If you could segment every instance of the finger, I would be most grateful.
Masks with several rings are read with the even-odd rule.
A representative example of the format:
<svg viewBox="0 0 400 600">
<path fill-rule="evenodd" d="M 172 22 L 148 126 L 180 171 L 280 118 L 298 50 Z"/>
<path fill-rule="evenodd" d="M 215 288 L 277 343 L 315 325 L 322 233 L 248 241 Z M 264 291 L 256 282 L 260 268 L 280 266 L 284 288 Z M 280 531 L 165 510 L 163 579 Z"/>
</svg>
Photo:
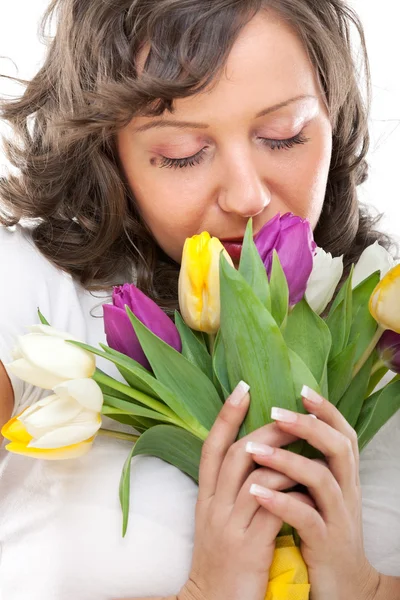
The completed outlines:
<svg viewBox="0 0 400 600">
<path fill-rule="evenodd" d="M 297 436 L 308 441 L 311 445 L 319 450 L 325 455 L 330 468 L 342 491 L 344 497 L 346 501 L 352 499 L 354 496 L 356 477 L 356 461 L 353 451 L 353 447 L 349 438 L 329 425 L 318 419 L 310 418 L 310 415 L 301 414 L 279 408 L 273 408 L 271 412 L 271 417 L 276 420 L 280 428 L 284 431 L 292 433 Z"/>
<path fill-rule="evenodd" d="M 353 453 L 356 459 L 356 463 L 358 468 L 359 456 L 359 451 L 357 434 L 354 429 L 336 407 L 330 402 L 325 399 L 319 394 L 305 385 L 302 390 L 302 395 L 304 406 L 309 412 L 314 414 L 322 421 L 326 423 L 350 439 L 353 449 Z M 356 472 L 358 478 L 359 470 L 357 467 Z"/>
<path fill-rule="evenodd" d="M 258 508 L 250 525 L 246 532 L 246 534 L 251 541 L 252 545 L 255 549 L 260 548 L 270 552 L 270 560 L 267 559 L 265 563 L 267 565 L 271 564 L 271 560 L 275 549 L 275 541 L 282 527 L 283 523 L 282 519 L 275 515 L 259 504 L 256 499 L 256 501 Z"/>
<path fill-rule="evenodd" d="M 296 440 L 294 436 L 284 432 L 274 423 L 270 423 L 258 429 L 237 441 L 230 447 L 228 451 L 221 467 L 215 494 L 216 501 L 221 504 L 233 506 L 236 502 L 239 493 L 243 485 L 254 468 L 254 463 L 253 459 L 249 454 L 245 452 L 245 448 L 247 441 L 251 440 L 275 446 L 285 446 Z"/>
<path fill-rule="evenodd" d="M 268 468 L 260 468 L 253 471 L 242 487 L 238 495 L 233 509 L 230 516 L 229 521 L 233 528 L 243 530 L 247 529 L 251 524 L 259 508 L 259 504 L 257 500 L 254 496 L 248 494 L 252 484 L 258 484 L 276 490 L 287 490 L 296 485 L 296 481 L 280 473 Z"/>
<path fill-rule="evenodd" d="M 329 468 L 325 465 L 289 451 L 278 448 L 274 448 L 249 442 L 246 446 L 246 452 L 251 453 L 255 461 L 259 464 L 275 470 L 281 473 L 303 485 L 307 486 L 318 508 L 321 512 L 325 520 L 333 522 L 338 520 L 338 511 L 343 508 L 343 495 L 338 483 Z"/>
<path fill-rule="evenodd" d="M 326 535 L 326 527 L 322 517 L 312 505 L 308 496 L 297 492 L 288 492 L 284 493 L 266 488 L 262 487 L 253 487 L 250 491 L 251 495 L 255 495 L 261 505 L 284 522 L 295 528 L 298 532 L 301 538 L 307 545 L 311 545 L 315 539 L 323 540 Z"/>
<path fill-rule="evenodd" d="M 210 498 L 214 495 L 221 466 L 225 457 L 226 453 L 237 437 L 241 425 L 247 412 L 250 400 L 248 392 L 249 386 L 241 380 L 230 396 L 225 402 L 214 423 L 203 445 L 201 459 L 199 469 L 199 485 L 198 502 L 202 502 Z"/>
</svg>

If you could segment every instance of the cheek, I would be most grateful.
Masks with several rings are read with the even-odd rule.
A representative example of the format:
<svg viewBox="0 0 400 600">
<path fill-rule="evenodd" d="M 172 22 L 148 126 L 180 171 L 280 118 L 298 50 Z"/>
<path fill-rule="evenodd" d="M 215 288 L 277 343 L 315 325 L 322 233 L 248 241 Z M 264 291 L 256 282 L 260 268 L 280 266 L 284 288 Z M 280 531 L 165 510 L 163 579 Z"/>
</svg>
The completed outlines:
<svg viewBox="0 0 400 600">
<path fill-rule="evenodd" d="M 291 167 L 286 174 L 285 184 L 287 187 L 287 192 L 286 197 L 291 198 L 291 208 L 294 213 L 309 219 L 314 229 L 319 219 L 325 198 L 327 181 L 330 167 L 332 146 L 332 137 L 328 130 L 326 134 L 322 135 L 310 142 L 306 152 L 299 153 L 298 159 L 291 164 Z"/>
<path fill-rule="evenodd" d="M 171 170 L 160 170 L 160 174 L 155 168 L 156 173 L 141 174 L 137 173 L 135 177 L 131 177 L 131 187 L 141 214 L 161 248 L 172 258 L 176 261 L 180 261 L 185 238 L 200 232 L 207 212 L 207 200 L 204 186 L 199 185 L 195 177 Z"/>
</svg>

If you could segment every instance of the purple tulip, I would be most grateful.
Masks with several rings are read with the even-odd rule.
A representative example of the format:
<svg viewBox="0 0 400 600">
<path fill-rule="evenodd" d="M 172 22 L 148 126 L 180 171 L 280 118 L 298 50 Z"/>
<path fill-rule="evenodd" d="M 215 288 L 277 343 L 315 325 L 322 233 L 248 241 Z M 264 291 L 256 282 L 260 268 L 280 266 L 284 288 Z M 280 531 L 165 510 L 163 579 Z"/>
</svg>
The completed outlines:
<svg viewBox="0 0 400 600">
<path fill-rule="evenodd" d="M 313 258 L 316 248 L 310 223 L 305 219 L 295 216 L 291 212 L 282 216 L 278 214 L 263 226 L 254 239 L 255 244 L 264 264 L 269 278 L 271 274 L 273 254 L 273 250 L 276 250 L 287 279 L 289 288 L 289 304 L 293 305 L 299 302 L 304 296 L 308 280 L 311 274 L 313 266 Z"/>
<path fill-rule="evenodd" d="M 396 373 L 400 373 L 400 334 L 394 332 L 389 330 L 386 330 L 380 340 L 377 347 L 380 357 L 383 362 L 387 368 Z"/>
<path fill-rule="evenodd" d="M 146 368 L 151 370 L 150 365 L 142 349 L 125 309 L 126 304 L 139 320 L 145 325 L 156 335 L 179 352 L 182 350 L 181 340 L 176 326 L 157 304 L 132 284 L 126 284 L 114 288 L 112 297 L 113 303 L 103 305 L 105 332 L 108 346 L 134 359 Z"/>
</svg>

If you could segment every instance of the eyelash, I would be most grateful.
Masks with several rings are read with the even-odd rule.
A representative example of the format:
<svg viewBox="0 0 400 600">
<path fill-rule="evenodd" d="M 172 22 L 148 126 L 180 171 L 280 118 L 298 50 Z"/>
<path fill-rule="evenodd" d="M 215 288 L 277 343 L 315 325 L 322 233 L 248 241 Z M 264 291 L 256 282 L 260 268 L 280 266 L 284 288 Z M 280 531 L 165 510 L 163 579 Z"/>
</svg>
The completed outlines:
<svg viewBox="0 0 400 600">
<path fill-rule="evenodd" d="M 174 159 L 162 156 L 160 168 L 179 168 L 192 167 L 202 162 L 205 150 L 203 149 L 196 154 L 190 157 L 178 159 Z M 272 150 L 281 150 L 283 149 L 288 150 L 299 144 L 302 145 L 306 143 L 310 139 L 306 138 L 301 132 L 292 138 L 283 140 L 279 140 L 263 138 L 258 139 Z"/>
</svg>

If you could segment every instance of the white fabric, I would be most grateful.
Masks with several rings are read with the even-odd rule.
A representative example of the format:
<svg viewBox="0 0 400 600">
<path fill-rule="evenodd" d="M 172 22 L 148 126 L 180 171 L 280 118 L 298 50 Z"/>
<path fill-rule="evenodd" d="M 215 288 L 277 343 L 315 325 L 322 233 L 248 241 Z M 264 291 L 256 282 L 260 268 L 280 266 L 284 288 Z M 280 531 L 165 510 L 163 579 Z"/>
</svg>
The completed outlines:
<svg viewBox="0 0 400 600">
<path fill-rule="evenodd" d="M 132 464 L 130 525 L 125 539 L 121 538 L 121 514 L 118 497 L 118 485 L 123 464 L 131 446 L 130 442 L 98 437 L 89 455 L 72 461 L 46 462 L 9 454 L 2 448 L 0 452 L 0 600 L 107 600 L 145 596 L 165 596 L 179 592 L 189 573 L 193 543 L 194 515 L 197 487 L 191 479 L 172 466 L 154 457 L 137 457 Z M 45 260 L 20 227 L 14 233 L 0 227 L 0 360 L 7 364 L 17 335 L 25 333 L 24 327 L 37 322 L 37 306 L 52 325 L 94 345 L 105 340 L 99 304 L 109 301 L 109 297 L 96 298 L 76 284 L 70 276 L 58 270 Z M 400 412 L 387 425 L 364 452 L 361 461 L 366 549 L 369 559 L 385 574 L 400 575 L 400 464 L 399 457 Z M 15 395 L 14 415 L 47 393 L 12 378 Z M 98 366 L 113 376 L 118 373 L 111 363 L 99 359 Z M 105 419 L 107 428 L 119 428 L 115 422 Z"/>
</svg>

